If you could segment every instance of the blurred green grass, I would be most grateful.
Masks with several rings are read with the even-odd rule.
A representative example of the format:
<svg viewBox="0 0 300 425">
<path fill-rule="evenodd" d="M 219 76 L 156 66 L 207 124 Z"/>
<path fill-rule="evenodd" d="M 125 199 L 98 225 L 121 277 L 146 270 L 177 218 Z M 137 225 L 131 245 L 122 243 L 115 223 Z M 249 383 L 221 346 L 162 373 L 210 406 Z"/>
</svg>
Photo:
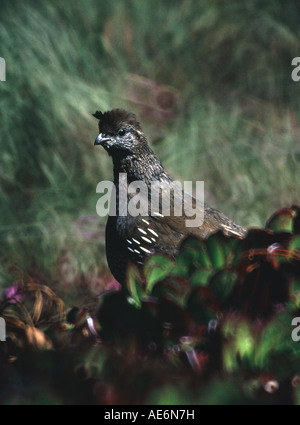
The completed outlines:
<svg viewBox="0 0 300 425">
<path fill-rule="evenodd" d="M 154 149 L 172 176 L 180 180 L 205 180 L 207 203 L 218 208 L 244 226 L 261 226 L 276 208 L 298 203 L 300 182 L 299 105 L 300 84 L 291 80 L 291 60 L 300 53 L 299 20 L 300 4 L 294 0 L 280 1 L 255 0 L 245 4 L 234 0 L 230 4 L 222 1 L 160 0 L 143 2 L 136 0 L 44 2 L 29 0 L 25 3 L 1 1 L 0 56 L 5 58 L 7 66 L 6 82 L 0 83 L 0 119 L 1 125 L 0 148 L 0 286 L 5 287 L 16 276 L 29 273 L 60 286 L 60 294 L 71 293 L 74 286 L 80 294 L 95 295 L 105 283 L 103 276 L 105 264 L 103 229 L 106 219 L 94 218 L 97 198 L 95 191 L 97 183 L 112 176 L 111 161 L 104 152 L 94 149 L 93 141 L 97 133 L 97 123 L 90 114 L 97 109 L 128 108 L 137 114 Z"/>
</svg>

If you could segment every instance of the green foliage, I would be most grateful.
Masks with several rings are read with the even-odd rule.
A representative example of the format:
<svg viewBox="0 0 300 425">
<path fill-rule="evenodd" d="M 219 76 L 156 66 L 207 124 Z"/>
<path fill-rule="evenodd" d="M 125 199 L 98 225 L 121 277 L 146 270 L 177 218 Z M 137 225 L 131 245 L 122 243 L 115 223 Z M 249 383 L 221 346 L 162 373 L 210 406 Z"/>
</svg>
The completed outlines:
<svg viewBox="0 0 300 425">
<path fill-rule="evenodd" d="M 269 219 L 266 229 L 251 230 L 243 241 L 217 233 L 202 241 L 192 238 L 185 239 L 175 263 L 160 255 L 152 255 L 143 268 L 129 267 L 126 289 L 104 293 L 95 307 L 74 307 L 65 314 L 62 301 L 47 287 L 30 281 L 10 287 L 0 303 L 0 316 L 5 318 L 7 325 L 7 342 L 0 345 L 1 366 L 5 379 L 0 377 L 0 401 L 6 403 L 60 404 L 64 403 L 129 404 L 299 404 L 300 345 L 292 336 L 292 319 L 299 316 L 300 268 L 299 234 L 300 207 L 279 210 Z M 30 376 L 30 384 L 9 395 L 1 390 L 14 382 L 16 374 L 21 383 L 25 376 Z M 34 389 L 41 387 L 42 391 L 37 398 Z M 287 216 L 291 219 L 287 230 Z"/>
</svg>

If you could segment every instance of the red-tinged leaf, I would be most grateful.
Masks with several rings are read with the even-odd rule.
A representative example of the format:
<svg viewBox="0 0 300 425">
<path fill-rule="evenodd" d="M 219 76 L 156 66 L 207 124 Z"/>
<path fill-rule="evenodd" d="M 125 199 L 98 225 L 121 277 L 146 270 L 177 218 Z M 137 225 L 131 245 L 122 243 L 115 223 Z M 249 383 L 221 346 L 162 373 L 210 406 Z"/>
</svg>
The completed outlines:
<svg viewBox="0 0 300 425">
<path fill-rule="evenodd" d="M 158 298 L 167 298 L 172 299 L 179 304 L 183 305 L 185 303 L 185 299 L 191 288 L 188 280 L 183 278 L 179 276 L 173 276 L 170 278 L 166 278 L 163 282 L 159 282 L 154 285 L 151 295 Z"/>
<path fill-rule="evenodd" d="M 215 298 L 213 293 L 210 288 L 201 287 L 197 287 L 191 292 L 187 301 L 187 309 L 188 313 L 192 316 L 196 323 L 200 324 L 204 323 L 206 324 L 212 319 L 216 318 L 220 310 L 219 305 Z"/>
<path fill-rule="evenodd" d="M 293 232 L 293 223 L 296 216 L 296 210 L 292 209 L 285 208 L 278 211 L 270 217 L 271 218 L 267 221 L 266 228 L 275 232 Z"/>
</svg>

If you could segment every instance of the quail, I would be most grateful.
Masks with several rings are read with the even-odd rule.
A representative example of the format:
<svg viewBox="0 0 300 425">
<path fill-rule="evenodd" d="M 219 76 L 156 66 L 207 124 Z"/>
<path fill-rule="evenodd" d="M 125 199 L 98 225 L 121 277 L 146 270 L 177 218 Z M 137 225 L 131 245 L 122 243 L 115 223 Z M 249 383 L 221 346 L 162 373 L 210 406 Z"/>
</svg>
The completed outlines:
<svg viewBox="0 0 300 425">
<path fill-rule="evenodd" d="M 154 253 L 159 253 L 175 259 L 181 242 L 189 234 L 204 239 L 220 229 L 225 235 L 243 238 L 246 234 L 246 230 L 236 224 L 222 213 L 203 204 L 202 211 L 203 222 L 195 226 L 187 225 L 187 221 L 193 214 L 195 219 L 198 207 L 200 217 L 200 210 L 195 198 L 175 185 L 172 179 L 166 172 L 158 158 L 149 146 L 140 124 L 133 113 L 120 109 L 114 109 L 104 113 L 97 111 L 92 115 L 99 120 L 99 134 L 93 144 L 102 146 L 112 158 L 116 199 L 115 213 L 108 216 L 105 239 L 106 245 L 106 253 L 108 265 L 114 277 L 121 285 L 125 283 L 127 267 L 130 261 L 141 266 L 148 256 Z M 145 206 L 139 213 L 130 213 L 130 204 L 139 192 L 139 202 Z M 147 188 L 146 192 L 140 188 L 135 194 L 129 188 L 133 182 L 143 183 L 142 188 Z M 166 215 L 162 201 L 164 193 L 170 193 L 169 199 L 169 208 Z M 158 200 L 154 208 L 150 208 L 154 195 Z M 120 196 L 125 185 L 126 195 Z M 120 175 L 123 179 L 120 185 Z"/>
</svg>

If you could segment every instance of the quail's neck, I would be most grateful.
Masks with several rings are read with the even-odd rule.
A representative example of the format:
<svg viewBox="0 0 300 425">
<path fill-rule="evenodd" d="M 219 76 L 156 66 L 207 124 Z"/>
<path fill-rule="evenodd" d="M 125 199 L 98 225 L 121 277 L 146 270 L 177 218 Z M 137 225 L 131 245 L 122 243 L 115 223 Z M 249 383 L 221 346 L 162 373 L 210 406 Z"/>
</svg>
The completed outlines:
<svg viewBox="0 0 300 425">
<path fill-rule="evenodd" d="M 113 158 L 114 172 L 114 182 L 116 186 L 119 181 L 119 173 L 126 173 L 128 183 L 139 180 L 143 181 L 149 186 L 151 185 L 151 181 L 167 181 L 171 182 L 172 180 L 167 174 L 159 160 L 151 150 L 150 152 L 142 153 L 139 156 L 130 154 L 130 155 L 120 158 Z"/>
</svg>

